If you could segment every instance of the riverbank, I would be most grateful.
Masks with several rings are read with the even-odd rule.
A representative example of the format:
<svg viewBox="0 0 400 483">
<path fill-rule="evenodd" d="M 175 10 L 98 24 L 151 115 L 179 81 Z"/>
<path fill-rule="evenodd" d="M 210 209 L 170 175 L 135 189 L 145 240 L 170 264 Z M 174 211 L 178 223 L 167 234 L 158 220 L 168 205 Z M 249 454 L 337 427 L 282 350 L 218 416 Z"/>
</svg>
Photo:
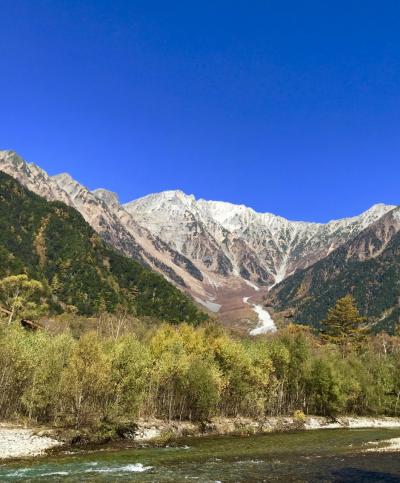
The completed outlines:
<svg viewBox="0 0 400 483">
<path fill-rule="evenodd" d="M 14 426 L 14 427 L 0 425 L 0 459 L 5 459 L 29 457 L 37 456 L 45 454 L 49 450 L 63 445 L 64 443 L 47 435 L 37 430 Z"/>
<path fill-rule="evenodd" d="M 243 418 L 213 418 L 208 421 L 199 423 L 175 421 L 168 422 L 157 420 L 139 421 L 133 440 L 143 442 L 162 442 L 168 439 L 178 439 L 184 437 L 218 436 L 227 435 L 250 435 L 299 430 L 333 429 L 382 428 L 400 428 L 400 418 L 386 417 L 364 417 L 350 416 L 334 418 L 329 418 L 317 416 L 304 416 L 300 414 L 295 417 L 291 416 L 283 417 L 270 417 L 261 419 Z"/>
<path fill-rule="evenodd" d="M 40 456 L 51 450 L 72 447 L 106 443 L 110 441 L 128 440 L 137 446 L 163 446 L 177 444 L 181 438 L 198 438 L 206 436 L 252 435 L 303 430 L 381 428 L 400 428 L 400 418 L 384 417 L 361 417 L 353 416 L 339 417 L 335 419 L 315 416 L 298 417 L 270 417 L 257 420 L 249 418 L 213 418 L 207 421 L 200 422 L 180 421 L 165 421 L 157 419 L 141 420 L 133 424 L 117 426 L 113 431 L 68 430 L 60 428 L 26 428 L 4 424 L 0 425 L 0 459 L 8 459 Z M 387 446 L 370 449 L 377 451 L 400 451 L 400 445 L 388 441 Z"/>
</svg>

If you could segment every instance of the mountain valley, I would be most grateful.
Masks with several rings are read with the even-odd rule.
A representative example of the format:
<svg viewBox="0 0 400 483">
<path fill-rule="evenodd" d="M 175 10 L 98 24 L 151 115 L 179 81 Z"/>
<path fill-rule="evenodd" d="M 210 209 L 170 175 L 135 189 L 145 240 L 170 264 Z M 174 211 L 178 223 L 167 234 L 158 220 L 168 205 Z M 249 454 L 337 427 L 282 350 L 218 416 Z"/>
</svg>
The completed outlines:
<svg viewBox="0 0 400 483">
<path fill-rule="evenodd" d="M 318 290 L 305 288 L 304 281 L 323 264 L 335 259 L 341 252 L 339 272 L 356 259 L 359 265 L 367 260 L 380 258 L 399 230 L 395 206 L 378 204 L 358 216 L 329 222 L 325 224 L 293 221 L 268 213 L 259 213 L 245 206 L 216 201 L 197 200 L 191 195 L 175 190 L 152 194 L 125 204 L 120 203 L 116 194 L 104 189 L 89 190 L 67 174 L 51 176 L 34 164 L 26 162 L 13 151 L 0 151 L 0 169 L 12 176 L 29 189 L 50 201 L 60 201 L 78 210 L 84 218 L 104 240 L 122 253 L 157 271 L 183 291 L 191 295 L 198 304 L 226 323 L 248 331 L 253 330 L 266 314 L 258 312 L 266 309 L 262 305 L 264 298 L 278 312 L 286 313 L 293 309 L 295 321 L 315 324 L 316 318 L 310 315 L 314 309 L 313 300 L 318 298 Z M 309 302 L 299 303 L 300 291 Z M 362 309 L 370 314 L 365 304 L 361 301 Z M 354 287 L 344 285 L 345 290 L 352 291 Z M 334 302 L 333 295 L 323 302 Z M 314 313 L 322 316 L 322 307 Z M 378 318 L 382 316 L 376 311 L 372 314 Z M 309 308 L 299 310 L 300 305 Z M 341 292 L 333 290 L 333 294 Z"/>
</svg>

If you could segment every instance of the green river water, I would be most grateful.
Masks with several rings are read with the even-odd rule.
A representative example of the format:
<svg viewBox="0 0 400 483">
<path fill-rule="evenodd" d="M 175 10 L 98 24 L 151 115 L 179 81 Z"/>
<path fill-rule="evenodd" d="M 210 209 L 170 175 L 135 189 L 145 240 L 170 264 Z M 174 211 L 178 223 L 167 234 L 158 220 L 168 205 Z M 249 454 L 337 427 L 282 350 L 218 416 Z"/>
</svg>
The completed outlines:
<svg viewBox="0 0 400 483">
<path fill-rule="evenodd" d="M 109 445 L 90 451 L 64 452 L 32 460 L 21 460 L 0 465 L 0 481 L 33 481 L 92 482 L 136 481 L 173 482 L 189 481 L 212 482 L 268 481 L 297 482 L 381 482 L 400 482 L 400 453 L 379 453 L 365 452 L 366 448 L 379 445 L 381 441 L 400 437 L 400 429 L 367 429 L 341 430 L 321 430 L 242 437 L 207 437 L 180 441 L 176 447 L 131 449 L 128 444 Z"/>
</svg>

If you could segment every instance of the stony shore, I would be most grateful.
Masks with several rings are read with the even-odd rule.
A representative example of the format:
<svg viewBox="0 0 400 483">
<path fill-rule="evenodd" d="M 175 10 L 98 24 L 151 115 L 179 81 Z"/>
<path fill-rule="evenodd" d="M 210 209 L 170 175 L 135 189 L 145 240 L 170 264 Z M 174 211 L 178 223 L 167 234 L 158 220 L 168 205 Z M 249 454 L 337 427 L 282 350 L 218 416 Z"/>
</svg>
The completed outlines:
<svg viewBox="0 0 400 483">
<path fill-rule="evenodd" d="M 0 459 L 18 458 L 42 455 L 48 450 L 62 445 L 63 443 L 48 436 L 38 433 L 33 430 L 19 427 L 9 427 L 1 425 L 0 428 Z"/>
<path fill-rule="evenodd" d="M 339 417 L 335 419 L 315 416 L 308 416 L 303 419 L 291 417 L 270 417 L 258 420 L 249 418 L 214 418 L 206 422 L 196 423 L 185 421 L 168 421 L 156 420 L 140 421 L 135 432 L 132 436 L 134 440 L 142 442 L 161 441 L 169 436 L 173 438 L 190 437 L 199 437 L 207 435 L 231 435 L 235 434 L 242 435 L 285 431 L 300 430 L 332 429 L 347 428 L 400 428 L 400 418 L 382 417 Z"/>
<path fill-rule="evenodd" d="M 392 439 L 376 442 L 374 441 L 366 443 L 368 444 L 366 445 L 371 446 L 364 451 L 366 452 L 399 452 L 400 450 L 400 438 L 392 438 Z"/>
<path fill-rule="evenodd" d="M 120 439 L 128 439 L 140 445 L 163 445 L 180 438 L 225 435 L 244 435 L 259 434 L 282 431 L 348 428 L 400 428 L 400 418 L 380 417 L 341 417 L 333 419 L 314 416 L 308 416 L 303 419 L 291 417 L 271 417 L 258 420 L 247 418 L 214 418 L 205 422 L 197 423 L 185 421 L 141 420 L 120 434 Z M 41 455 L 54 448 L 70 446 L 75 443 L 71 440 L 70 433 L 58 430 L 29 429 L 0 423 L 0 459 L 31 457 Z M 386 445 L 368 449 L 367 451 L 400 451 L 400 439 L 387 440 Z M 88 442 L 92 442 L 89 437 Z"/>
</svg>

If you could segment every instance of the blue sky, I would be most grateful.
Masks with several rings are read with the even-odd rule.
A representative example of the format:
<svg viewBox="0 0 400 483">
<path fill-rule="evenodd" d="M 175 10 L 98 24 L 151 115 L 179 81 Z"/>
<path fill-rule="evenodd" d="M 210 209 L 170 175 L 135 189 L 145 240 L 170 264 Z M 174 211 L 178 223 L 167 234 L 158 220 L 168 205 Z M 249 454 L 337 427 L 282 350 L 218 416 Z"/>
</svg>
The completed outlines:
<svg viewBox="0 0 400 483">
<path fill-rule="evenodd" d="M 0 99 L 1 103 L 0 148 L 16 150 L 26 159 L 37 163 L 52 174 L 67 171 L 90 188 L 105 187 L 118 192 L 123 202 L 157 191 L 179 188 L 198 197 L 242 203 L 261 211 L 272 212 L 293 219 L 321 221 L 357 214 L 377 202 L 399 204 L 400 155 L 400 1 L 268 1 L 147 1 L 1 0 L 0 5 L 1 30 L 0 47 Z"/>
</svg>

